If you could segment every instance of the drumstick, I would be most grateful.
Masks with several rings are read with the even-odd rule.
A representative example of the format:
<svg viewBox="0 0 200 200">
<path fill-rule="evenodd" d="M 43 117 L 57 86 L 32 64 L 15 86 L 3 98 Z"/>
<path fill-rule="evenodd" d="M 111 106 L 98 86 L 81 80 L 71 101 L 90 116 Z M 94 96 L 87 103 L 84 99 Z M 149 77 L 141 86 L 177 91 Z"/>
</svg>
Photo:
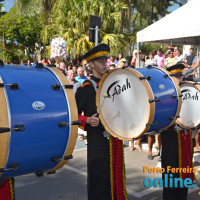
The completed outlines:
<svg viewBox="0 0 200 200">
<path fill-rule="evenodd" d="M 106 92 L 103 96 L 104 100 L 103 98 L 102 104 L 101 104 L 99 109 L 97 113 L 97 116 L 99 116 L 101 110 L 105 99 L 109 96 L 108 95 Z"/>
</svg>

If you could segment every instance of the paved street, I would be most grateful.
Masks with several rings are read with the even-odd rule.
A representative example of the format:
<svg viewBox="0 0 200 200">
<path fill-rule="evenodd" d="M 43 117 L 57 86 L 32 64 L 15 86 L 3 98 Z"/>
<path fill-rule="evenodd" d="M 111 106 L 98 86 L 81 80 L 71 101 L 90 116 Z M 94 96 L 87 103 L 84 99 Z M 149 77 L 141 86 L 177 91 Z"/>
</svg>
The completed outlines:
<svg viewBox="0 0 200 200">
<path fill-rule="evenodd" d="M 68 162 L 69 163 L 55 173 L 57 174 L 50 175 L 46 175 L 46 174 L 42 177 L 37 177 L 33 174 L 16 177 L 16 200 L 87 200 L 87 187 L 86 152 L 86 148 L 85 141 L 81 141 L 77 140 L 76 149 L 73 153 L 73 159 Z M 162 189 L 152 188 L 146 189 L 143 185 L 144 179 L 149 177 L 154 178 L 161 177 L 161 173 L 143 173 L 143 166 L 156 167 L 157 163 L 158 155 L 151 161 L 147 159 L 147 151 L 140 152 L 136 150 L 130 153 L 128 146 L 125 149 L 126 174 L 127 182 L 127 189 L 129 200 L 158 200 L 162 199 Z M 195 200 L 200 199 L 198 193 L 200 190 L 196 185 L 195 189 L 189 190 L 188 200 Z M 200 166 L 197 166 L 198 169 Z"/>
</svg>

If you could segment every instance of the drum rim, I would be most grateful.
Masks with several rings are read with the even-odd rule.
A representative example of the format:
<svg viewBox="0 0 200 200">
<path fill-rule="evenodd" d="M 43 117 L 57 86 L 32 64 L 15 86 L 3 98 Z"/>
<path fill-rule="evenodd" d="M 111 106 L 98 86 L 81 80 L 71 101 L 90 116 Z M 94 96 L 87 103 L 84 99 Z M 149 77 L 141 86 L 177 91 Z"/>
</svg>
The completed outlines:
<svg viewBox="0 0 200 200">
<path fill-rule="evenodd" d="M 193 83 L 195 82 L 191 81 L 182 81 L 180 84 L 180 86 L 184 84 L 191 84 L 195 87 L 196 87 L 197 91 L 198 89 L 200 93 L 200 85 L 196 84 L 195 86 Z M 179 126 L 186 129 L 197 128 L 200 126 L 200 122 L 197 126 L 193 127 L 188 127 L 183 125 L 179 120 L 178 118 L 176 121 Z"/>
<path fill-rule="evenodd" d="M 0 114 L 1 118 L 0 123 L 0 127 L 10 127 L 10 114 L 9 105 L 7 97 L 6 89 L 3 87 L 1 87 L 0 90 L 1 100 L 0 98 L 1 104 Z M 0 150 L 1 154 L 0 159 L 0 168 L 5 168 L 7 163 L 10 149 L 10 134 L 11 132 L 0 133 Z M 0 75 L 0 83 L 3 83 L 3 79 Z M 0 175 L 1 176 L 3 175 L 3 171 Z"/>
<path fill-rule="evenodd" d="M 101 80 L 100 80 L 98 88 L 96 94 L 96 100 L 97 110 L 99 110 L 100 106 L 100 95 L 101 89 L 103 85 L 104 81 L 108 76 L 111 73 L 116 70 L 127 70 L 129 71 L 138 77 L 139 80 L 139 77 L 143 77 L 143 75 L 141 73 L 134 69 L 130 68 L 116 68 L 111 70 L 110 70 L 102 76 Z M 112 136 L 121 140 L 133 140 L 133 138 L 125 138 L 119 135 L 118 135 L 111 130 L 105 121 L 101 112 L 100 111 L 99 117 L 101 121 L 101 122 L 108 133 L 112 135 Z M 147 124 L 149 124 L 153 122 L 155 111 L 155 102 L 151 103 L 149 103 L 149 114 Z M 147 93 L 149 99 L 153 99 L 154 97 L 152 90 L 147 80 L 145 78 L 144 80 L 140 80 L 146 89 Z M 147 132 L 150 127 L 145 126 L 143 130 L 136 138 L 138 138 L 144 134 L 146 132 Z"/>
<path fill-rule="evenodd" d="M 172 122 L 165 128 L 162 129 L 166 129 L 173 125 L 177 120 L 175 117 L 179 115 L 181 110 L 182 102 L 182 97 L 180 97 L 181 93 L 180 87 L 178 83 L 174 77 L 170 76 L 170 73 L 165 69 L 163 68 L 153 67 L 158 69 L 169 75 L 170 78 L 174 84 L 176 89 L 177 95 L 178 97 L 179 95 L 178 102 L 178 107 L 176 113 L 174 117 L 174 121 L 173 119 Z"/>
<path fill-rule="evenodd" d="M 75 97 L 74 93 L 72 89 L 63 88 L 65 92 L 66 97 L 68 101 L 68 109 L 71 117 L 71 121 L 77 121 L 78 119 L 78 112 Z M 72 125 L 74 126 L 68 125 L 70 126 L 69 137 L 65 151 L 63 155 L 63 157 L 71 155 L 74 149 L 76 142 L 78 130 L 78 125 Z M 44 67 L 46 68 L 52 72 L 59 80 L 62 84 L 63 85 L 71 85 L 67 78 L 66 78 L 62 72 L 54 67 L 50 68 L 51 67 Z M 69 159 L 65 160 L 62 160 L 53 168 L 45 171 L 48 172 L 54 171 L 59 169 L 67 163 Z"/>
</svg>

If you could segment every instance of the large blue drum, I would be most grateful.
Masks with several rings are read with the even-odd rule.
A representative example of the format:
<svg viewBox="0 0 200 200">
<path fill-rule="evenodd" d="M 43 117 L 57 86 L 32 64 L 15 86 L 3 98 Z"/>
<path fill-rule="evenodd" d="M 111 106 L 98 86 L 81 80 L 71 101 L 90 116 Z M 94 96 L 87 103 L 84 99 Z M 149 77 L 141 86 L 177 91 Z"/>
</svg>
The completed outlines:
<svg viewBox="0 0 200 200">
<path fill-rule="evenodd" d="M 24 66 L 15 66 L 8 65 L 0 67 L 0 152 L 0 177 L 11 177 L 36 172 L 37 175 L 42 175 L 43 172 L 47 172 L 52 173 L 61 167 L 72 157 L 72 153 L 75 145 L 77 134 L 78 125 L 71 126 L 72 122 L 78 120 L 78 113 L 72 88 L 65 76 L 58 70 L 54 67 L 50 68 L 39 66 L 39 68 Z"/>
<path fill-rule="evenodd" d="M 156 131 L 160 131 L 172 125 L 175 121 L 179 114 L 182 102 L 180 88 L 174 79 L 170 76 L 168 72 L 163 69 L 154 67 L 150 67 L 148 68 L 132 69 L 128 68 L 111 70 L 106 73 L 101 80 L 97 92 L 96 102 L 99 109 L 101 107 L 100 119 L 103 125 L 110 134 L 122 140 L 130 140 L 138 137 L 147 132 Z"/>
</svg>

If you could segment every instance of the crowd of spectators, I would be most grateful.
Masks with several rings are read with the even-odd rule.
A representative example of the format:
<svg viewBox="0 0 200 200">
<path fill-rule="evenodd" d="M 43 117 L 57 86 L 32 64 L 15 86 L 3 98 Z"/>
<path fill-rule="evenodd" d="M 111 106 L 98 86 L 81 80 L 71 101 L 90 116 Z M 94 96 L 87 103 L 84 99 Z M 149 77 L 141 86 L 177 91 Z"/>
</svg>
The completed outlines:
<svg viewBox="0 0 200 200">
<path fill-rule="evenodd" d="M 124 66 L 128 66 L 132 68 L 142 68 L 151 65 L 156 67 L 167 68 L 180 62 L 181 62 L 185 65 L 186 69 L 192 67 L 196 65 L 200 66 L 200 52 L 196 56 L 193 48 L 190 48 L 188 56 L 184 56 L 181 51 L 178 47 L 169 48 L 165 53 L 161 49 L 153 50 L 146 55 L 140 51 L 139 60 L 137 57 L 138 55 L 138 51 L 134 49 L 133 56 L 125 56 L 121 53 L 115 56 L 111 54 L 107 61 L 108 65 L 108 69 L 120 68 Z M 26 61 L 21 60 L 20 65 L 25 66 L 34 66 L 38 64 L 36 63 L 41 63 L 46 66 L 53 64 L 64 74 L 69 81 L 73 86 L 73 90 L 75 94 L 77 90 L 84 81 L 88 79 L 92 76 L 92 72 L 91 68 L 85 60 L 80 61 L 77 59 L 73 59 L 69 62 L 61 61 L 55 60 L 57 61 L 51 61 L 50 59 L 42 58 L 38 60 L 35 59 L 32 63 L 30 59 Z M 153 159 L 152 152 L 153 143 L 155 142 L 156 144 L 155 146 L 158 151 L 158 156 L 160 153 L 161 142 L 159 134 L 155 136 L 150 134 L 148 137 L 149 150 L 148 157 L 151 161 Z M 136 143 L 136 147 L 134 147 L 134 143 L 132 140 L 131 144 L 130 151 L 135 151 L 133 150 L 137 149 L 142 152 L 141 143 L 141 139 L 138 139 Z M 195 78 L 199 78 L 199 66 L 190 76 L 187 80 L 194 80 Z M 196 143 L 197 148 L 200 148 L 199 144 L 200 130 L 196 138 Z M 11 61 L 10 62 L 6 62 L 6 64 L 13 64 Z M 140 61 L 138 65 L 138 60 Z"/>
</svg>

